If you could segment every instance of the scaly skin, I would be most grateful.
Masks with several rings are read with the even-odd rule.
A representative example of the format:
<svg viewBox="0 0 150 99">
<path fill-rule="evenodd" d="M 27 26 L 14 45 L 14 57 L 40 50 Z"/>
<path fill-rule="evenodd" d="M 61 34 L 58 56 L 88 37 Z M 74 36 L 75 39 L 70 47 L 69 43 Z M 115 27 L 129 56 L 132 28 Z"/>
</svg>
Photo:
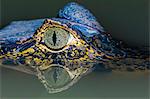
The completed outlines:
<svg viewBox="0 0 150 99">
<path fill-rule="evenodd" d="M 88 10 L 81 6 L 75 3 L 68 3 L 64 8 L 59 11 L 59 18 L 43 19 L 34 20 L 30 21 L 22 21 L 14 22 L 0 31 L 0 65 L 6 67 L 13 69 L 30 74 L 36 75 L 41 81 L 50 93 L 54 93 L 59 92 L 68 88 L 84 75 L 93 70 L 96 67 L 94 66 L 99 64 L 99 68 L 103 65 L 105 69 L 117 70 L 138 71 L 148 71 L 150 66 L 149 57 L 149 53 L 143 51 L 139 51 L 134 49 L 125 47 L 120 43 L 114 41 L 109 34 L 106 33 L 101 25 L 97 22 L 95 17 Z M 53 67 L 60 67 L 64 69 L 68 73 L 71 80 L 66 84 L 60 87 L 56 88 L 50 84 L 48 79 L 46 78 L 45 74 L 47 70 L 52 70 Z M 66 37 L 65 35 L 68 35 L 67 42 L 63 47 L 56 49 L 52 48 L 49 44 L 45 43 L 45 39 L 48 36 L 45 36 L 46 32 L 52 30 L 56 32 L 52 37 L 53 42 L 59 42 L 56 40 L 60 40 L 62 44 Z M 59 76 L 60 71 L 58 69 L 54 72 L 53 76 L 55 75 L 54 79 L 55 81 L 59 80 Z M 62 31 L 66 34 L 62 36 L 63 40 L 59 38 L 58 32 Z M 55 48 L 59 47 L 54 44 Z"/>
</svg>

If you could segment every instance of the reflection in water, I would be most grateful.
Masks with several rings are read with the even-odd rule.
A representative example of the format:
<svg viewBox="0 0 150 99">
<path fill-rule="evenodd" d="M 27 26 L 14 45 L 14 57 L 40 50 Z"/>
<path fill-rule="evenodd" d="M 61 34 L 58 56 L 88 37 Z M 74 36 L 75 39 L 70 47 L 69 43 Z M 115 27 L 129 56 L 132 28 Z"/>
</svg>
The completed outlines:
<svg viewBox="0 0 150 99">
<path fill-rule="evenodd" d="M 71 79 L 67 71 L 64 69 L 60 67 L 55 66 L 57 67 L 52 67 L 49 69 L 45 71 L 44 76 L 49 85 L 52 85 L 49 87 L 55 88 L 53 89 L 57 88 L 60 88 L 68 84 L 71 80 Z"/>
<path fill-rule="evenodd" d="M 145 99 L 149 98 L 148 97 L 148 78 L 149 74 L 148 73 L 136 72 L 98 72 L 98 71 L 90 73 L 81 79 L 73 86 L 67 90 L 64 91 L 59 93 L 53 94 L 48 94 L 44 87 L 43 86 L 36 77 L 23 73 L 7 69 L 3 68 L 1 68 L 2 70 L 2 75 L 1 79 L 2 83 L 2 97 L 10 97 L 10 98 L 7 99 L 12 99 L 11 97 L 18 97 L 22 99 L 22 97 L 31 97 L 41 99 L 51 99 L 59 98 L 63 99 L 77 97 L 83 97 L 79 99 L 89 97 L 89 99 L 92 97 L 98 98 L 98 97 L 102 98 L 107 97 L 105 98 L 113 97 L 110 99 L 114 98 L 125 97 L 139 97 Z"/>
</svg>

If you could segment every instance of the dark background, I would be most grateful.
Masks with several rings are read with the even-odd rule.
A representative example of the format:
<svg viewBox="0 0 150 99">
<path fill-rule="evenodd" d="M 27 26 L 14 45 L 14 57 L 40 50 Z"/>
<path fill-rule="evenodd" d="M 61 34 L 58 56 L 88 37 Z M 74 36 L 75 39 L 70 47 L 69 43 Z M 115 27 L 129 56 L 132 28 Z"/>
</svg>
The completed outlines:
<svg viewBox="0 0 150 99">
<path fill-rule="evenodd" d="M 148 0 L 1 0 L 0 10 L 0 14 L 1 20 L 0 29 L 7 25 L 11 22 L 17 20 L 27 20 L 43 18 L 47 17 L 51 18 L 56 16 L 59 9 L 63 7 L 66 3 L 72 1 L 76 1 L 80 3 L 92 11 L 92 13 L 96 16 L 98 20 L 111 35 L 116 39 L 122 40 L 129 45 L 134 46 L 149 46 L 149 32 L 148 17 L 149 19 L 148 12 Z M 26 74 L 3 68 L 2 67 L 1 76 L 1 89 L 0 93 L 3 99 L 59 99 L 57 98 L 64 99 L 79 99 L 104 99 L 102 98 L 111 99 L 148 99 L 149 97 L 148 89 L 149 85 L 149 74 L 140 72 L 120 72 L 106 73 L 94 72 L 82 78 L 79 82 L 69 89 L 60 93 L 54 94 L 48 94 L 45 89 L 41 84 L 36 77 Z"/>
<path fill-rule="evenodd" d="M 122 40 L 132 46 L 148 46 L 149 33 L 148 26 L 148 0 L 1 0 L 1 24 L 0 26 L 1 28 L 5 26 L 9 23 L 16 20 L 26 20 L 49 17 L 49 18 L 54 17 L 56 16 L 59 9 L 63 7 L 66 3 L 72 1 L 76 1 L 80 3 L 92 11 L 92 13 L 96 16 L 98 20 L 105 28 L 115 39 Z"/>
</svg>

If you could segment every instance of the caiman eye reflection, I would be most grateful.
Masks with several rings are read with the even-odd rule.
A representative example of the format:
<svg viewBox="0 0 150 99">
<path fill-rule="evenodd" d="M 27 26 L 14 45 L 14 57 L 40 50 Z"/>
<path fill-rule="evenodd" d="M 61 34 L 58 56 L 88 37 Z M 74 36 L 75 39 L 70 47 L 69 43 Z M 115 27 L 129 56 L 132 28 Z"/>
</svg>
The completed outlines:
<svg viewBox="0 0 150 99">
<path fill-rule="evenodd" d="M 51 85 L 48 87 L 51 87 L 55 89 L 56 87 L 56 89 L 59 88 L 60 88 L 68 84 L 69 82 L 70 84 L 71 79 L 68 72 L 63 68 L 58 66 L 53 66 L 55 67 L 52 67 L 47 70 L 46 69 L 43 75 L 45 77 L 45 81 L 46 80 L 48 85 Z"/>
<path fill-rule="evenodd" d="M 55 50 L 63 48 L 67 43 L 70 35 L 68 31 L 67 31 L 60 28 L 55 27 L 48 29 L 44 34 L 44 41 L 46 45 L 50 48 Z"/>
</svg>

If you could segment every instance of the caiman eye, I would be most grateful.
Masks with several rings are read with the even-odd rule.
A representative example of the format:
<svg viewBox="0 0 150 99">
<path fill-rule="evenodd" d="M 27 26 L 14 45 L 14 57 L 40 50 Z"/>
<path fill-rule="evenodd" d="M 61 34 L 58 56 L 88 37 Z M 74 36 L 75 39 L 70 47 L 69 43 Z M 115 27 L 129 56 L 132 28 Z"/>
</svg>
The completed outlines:
<svg viewBox="0 0 150 99">
<path fill-rule="evenodd" d="M 68 48 L 69 48 L 70 45 L 73 45 L 77 43 L 75 42 L 79 42 L 81 41 L 77 40 L 78 36 L 76 32 L 69 28 L 68 27 L 68 26 L 62 24 L 52 20 L 48 19 L 44 21 L 46 22 L 41 26 L 41 29 L 40 27 L 38 31 L 37 29 L 37 33 L 35 33 L 34 37 L 37 42 L 37 45 L 36 46 L 41 49 L 41 50 L 45 52 L 46 51 L 54 53 L 61 52 Z"/>
<path fill-rule="evenodd" d="M 54 27 L 50 28 L 44 33 L 44 41 L 47 46 L 52 49 L 57 50 L 62 48 L 65 47 L 68 41 L 70 36 L 69 32 L 60 28 Z"/>
</svg>

